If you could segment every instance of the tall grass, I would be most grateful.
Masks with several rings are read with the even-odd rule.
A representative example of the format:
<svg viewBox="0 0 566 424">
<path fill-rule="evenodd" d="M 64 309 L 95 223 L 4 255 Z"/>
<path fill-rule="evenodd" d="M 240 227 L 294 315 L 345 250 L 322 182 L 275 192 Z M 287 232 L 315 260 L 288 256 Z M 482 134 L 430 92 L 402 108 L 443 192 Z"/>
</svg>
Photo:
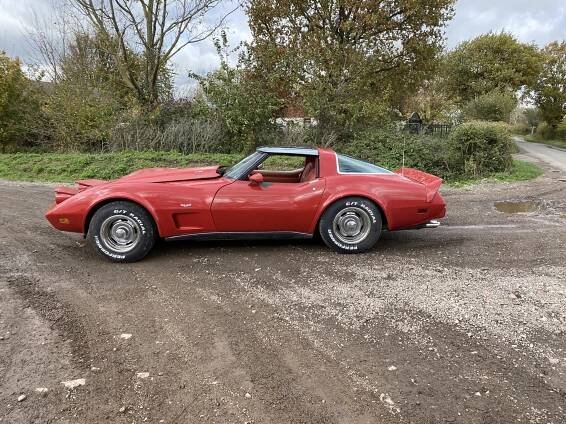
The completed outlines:
<svg viewBox="0 0 566 424">
<path fill-rule="evenodd" d="M 226 149 L 223 142 L 226 137 L 226 130 L 219 120 L 211 120 L 186 119 L 174 121 L 162 126 L 155 125 L 143 122 L 136 122 L 120 125 L 112 132 L 112 136 L 104 145 L 103 150 L 108 151 L 173 151 L 185 154 L 226 152 Z"/>
</svg>

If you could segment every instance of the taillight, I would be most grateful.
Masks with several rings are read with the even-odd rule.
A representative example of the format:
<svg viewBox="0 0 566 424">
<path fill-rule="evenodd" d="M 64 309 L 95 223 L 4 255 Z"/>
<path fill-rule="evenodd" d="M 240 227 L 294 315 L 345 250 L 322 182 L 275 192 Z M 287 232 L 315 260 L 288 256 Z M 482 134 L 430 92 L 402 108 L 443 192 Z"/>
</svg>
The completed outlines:
<svg viewBox="0 0 566 424">
<path fill-rule="evenodd" d="M 55 203 L 58 204 L 62 203 L 65 199 L 66 200 L 72 196 L 72 194 L 64 193 L 56 193 L 55 198 Z"/>
<path fill-rule="evenodd" d="M 59 187 L 55 189 L 55 200 L 56 204 L 59 204 L 76 194 L 78 193 L 77 190 L 69 187 Z"/>
</svg>

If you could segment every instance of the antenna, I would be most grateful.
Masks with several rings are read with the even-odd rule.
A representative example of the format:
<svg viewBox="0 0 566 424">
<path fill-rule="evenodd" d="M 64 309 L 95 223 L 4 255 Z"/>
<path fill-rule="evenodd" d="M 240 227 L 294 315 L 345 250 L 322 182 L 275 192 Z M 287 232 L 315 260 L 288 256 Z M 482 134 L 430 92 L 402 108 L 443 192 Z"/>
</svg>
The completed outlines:
<svg viewBox="0 0 566 424">
<path fill-rule="evenodd" d="M 405 161 L 405 149 L 406 137 L 403 137 L 403 141 L 402 158 L 402 162 L 401 175 L 403 175 L 404 177 Z"/>
</svg>

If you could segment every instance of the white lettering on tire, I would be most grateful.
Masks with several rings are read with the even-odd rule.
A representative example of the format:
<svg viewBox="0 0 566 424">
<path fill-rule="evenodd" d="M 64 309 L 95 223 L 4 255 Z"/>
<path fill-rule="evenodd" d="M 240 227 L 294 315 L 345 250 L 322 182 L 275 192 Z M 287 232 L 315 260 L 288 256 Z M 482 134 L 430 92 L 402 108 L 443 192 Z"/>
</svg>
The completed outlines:
<svg viewBox="0 0 566 424">
<path fill-rule="evenodd" d="M 342 249 L 347 250 L 356 250 L 359 248 L 355 245 L 345 245 L 336 240 L 331 229 L 328 229 L 328 234 L 331 239 L 333 242 L 335 244 Z"/>
<path fill-rule="evenodd" d="M 100 251 L 101 251 L 106 255 L 114 259 L 125 259 L 125 255 L 121 255 L 115 254 L 107 250 L 101 243 L 98 236 L 96 235 L 93 237 L 96 244 Z"/>
<path fill-rule="evenodd" d="M 144 224 L 142 220 L 133 213 L 127 210 L 123 209 L 116 209 L 112 211 L 114 212 L 112 213 L 119 215 L 127 215 L 133 219 L 139 224 L 142 231 L 142 234 L 145 235 L 146 233 L 146 229 Z"/>
</svg>

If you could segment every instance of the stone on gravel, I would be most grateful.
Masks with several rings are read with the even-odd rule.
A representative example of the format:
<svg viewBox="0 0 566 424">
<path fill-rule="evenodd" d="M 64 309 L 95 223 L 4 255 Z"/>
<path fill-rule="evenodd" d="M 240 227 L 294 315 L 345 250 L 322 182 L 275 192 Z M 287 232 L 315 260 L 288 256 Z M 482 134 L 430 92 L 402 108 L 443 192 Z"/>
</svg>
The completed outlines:
<svg viewBox="0 0 566 424">
<path fill-rule="evenodd" d="M 397 370 L 397 367 L 393 365 L 389 366 L 388 369 L 389 371 L 393 371 Z"/>
<path fill-rule="evenodd" d="M 126 407 L 124 406 L 122 406 L 119 410 L 120 413 L 124 413 L 126 411 Z"/>
<path fill-rule="evenodd" d="M 123 333 L 120 335 L 120 339 L 121 338 L 126 340 L 131 338 L 132 336 L 132 334 L 127 333 Z"/>
<path fill-rule="evenodd" d="M 149 372 L 139 372 L 136 374 L 138 378 L 144 379 L 149 377 Z"/>
<path fill-rule="evenodd" d="M 19 396 L 17 400 L 19 402 L 25 401 L 24 400 L 28 397 L 24 394 L 23 394 Z"/>
<path fill-rule="evenodd" d="M 48 392 L 48 388 L 43 387 L 39 387 L 34 390 L 39 393 L 44 393 Z"/>
<path fill-rule="evenodd" d="M 246 392 L 245 397 L 249 399 L 250 398 L 253 396 L 249 393 L 247 393 Z"/>
<path fill-rule="evenodd" d="M 391 413 L 395 414 L 400 412 L 400 410 L 395 404 L 395 403 L 387 393 L 381 393 L 379 398 L 382 403 L 389 409 Z"/>
<path fill-rule="evenodd" d="M 64 381 L 60 382 L 68 389 L 73 389 L 79 386 L 84 386 L 86 383 L 86 379 L 82 378 L 79 378 L 79 379 Z"/>
</svg>

